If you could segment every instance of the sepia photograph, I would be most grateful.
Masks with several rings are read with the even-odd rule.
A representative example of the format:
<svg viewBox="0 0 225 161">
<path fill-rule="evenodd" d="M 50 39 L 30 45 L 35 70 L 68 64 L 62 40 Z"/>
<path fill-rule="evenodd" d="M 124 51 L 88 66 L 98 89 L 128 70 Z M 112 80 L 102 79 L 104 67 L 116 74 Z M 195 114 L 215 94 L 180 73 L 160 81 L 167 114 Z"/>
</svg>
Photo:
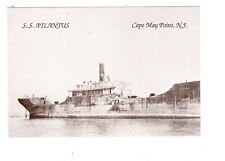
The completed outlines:
<svg viewBox="0 0 225 161">
<path fill-rule="evenodd" d="M 200 18 L 199 7 L 186 6 L 181 7 L 58 7 L 34 8 L 12 7 L 8 8 L 7 28 L 8 32 L 8 137 L 103 137 L 172 136 L 201 136 L 201 130 L 200 63 Z"/>
</svg>

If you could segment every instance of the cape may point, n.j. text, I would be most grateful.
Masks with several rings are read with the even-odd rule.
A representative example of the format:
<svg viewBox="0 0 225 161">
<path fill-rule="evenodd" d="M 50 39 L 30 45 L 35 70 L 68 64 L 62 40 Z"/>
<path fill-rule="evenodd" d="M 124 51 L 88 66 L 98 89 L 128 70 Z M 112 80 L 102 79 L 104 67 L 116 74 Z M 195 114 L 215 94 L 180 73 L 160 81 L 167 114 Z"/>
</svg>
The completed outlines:
<svg viewBox="0 0 225 161">
<path fill-rule="evenodd" d="M 172 29 L 183 29 L 187 28 L 187 23 L 185 22 L 181 22 L 171 23 L 165 22 L 167 23 L 161 22 L 157 23 L 153 22 L 148 22 L 142 23 L 138 22 L 134 22 L 133 24 L 132 22 L 132 28 L 140 30 L 141 29 L 167 29 L 167 28 Z"/>
</svg>

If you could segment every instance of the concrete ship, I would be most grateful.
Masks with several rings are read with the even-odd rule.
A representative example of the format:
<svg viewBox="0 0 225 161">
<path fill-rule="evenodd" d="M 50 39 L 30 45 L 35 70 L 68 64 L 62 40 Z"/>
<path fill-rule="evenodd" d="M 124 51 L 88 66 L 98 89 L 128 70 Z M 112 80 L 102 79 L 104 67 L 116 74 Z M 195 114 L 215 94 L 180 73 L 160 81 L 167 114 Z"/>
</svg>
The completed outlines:
<svg viewBox="0 0 225 161">
<path fill-rule="evenodd" d="M 105 75 L 104 68 L 104 63 L 99 63 L 99 81 L 95 82 L 83 82 L 83 84 L 76 85 L 75 89 L 69 91 L 72 95 L 67 97 L 64 101 L 60 103 L 56 100 L 53 104 L 45 97 L 34 97 L 18 98 L 19 103 L 29 112 L 30 118 L 59 118 L 63 117 L 67 118 L 97 118 L 101 119 L 110 118 L 200 118 L 200 81 L 188 82 L 176 84 L 169 90 L 162 94 L 156 95 L 152 92 L 148 97 L 142 98 L 137 96 L 131 95 L 131 91 L 125 82 L 117 81 L 111 81 L 110 78 Z"/>
</svg>

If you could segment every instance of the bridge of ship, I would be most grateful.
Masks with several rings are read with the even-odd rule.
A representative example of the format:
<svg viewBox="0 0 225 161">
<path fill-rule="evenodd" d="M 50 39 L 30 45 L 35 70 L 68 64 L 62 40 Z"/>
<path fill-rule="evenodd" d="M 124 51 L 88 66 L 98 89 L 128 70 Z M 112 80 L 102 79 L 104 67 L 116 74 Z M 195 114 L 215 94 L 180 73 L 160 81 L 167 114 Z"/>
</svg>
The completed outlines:
<svg viewBox="0 0 225 161">
<path fill-rule="evenodd" d="M 72 92 L 72 96 L 93 96 L 102 95 L 113 94 L 113 91 L 116 87 L 113 85 L 109 83 L 97 83 L 99 84 L 83 85 L 77 85 L 75 89 L 68 92 Z"/>
</svg>

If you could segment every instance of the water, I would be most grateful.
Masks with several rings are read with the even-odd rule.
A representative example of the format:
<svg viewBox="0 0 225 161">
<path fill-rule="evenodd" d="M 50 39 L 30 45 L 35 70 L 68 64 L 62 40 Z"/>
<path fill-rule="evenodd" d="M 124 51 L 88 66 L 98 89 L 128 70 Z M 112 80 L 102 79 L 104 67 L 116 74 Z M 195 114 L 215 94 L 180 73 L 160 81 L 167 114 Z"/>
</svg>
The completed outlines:
<svg viewBox="0 0 225 161">
<path fill-rule="evenodd" d="M 40 119 L 25 119 L 22 117 L 9 117 L 9 137 L 87 137 L 92 136 L 90 137 L 121 136 L 200 136 L 200 119 L 82 119 L 62 118 Z"/>
</svg>

